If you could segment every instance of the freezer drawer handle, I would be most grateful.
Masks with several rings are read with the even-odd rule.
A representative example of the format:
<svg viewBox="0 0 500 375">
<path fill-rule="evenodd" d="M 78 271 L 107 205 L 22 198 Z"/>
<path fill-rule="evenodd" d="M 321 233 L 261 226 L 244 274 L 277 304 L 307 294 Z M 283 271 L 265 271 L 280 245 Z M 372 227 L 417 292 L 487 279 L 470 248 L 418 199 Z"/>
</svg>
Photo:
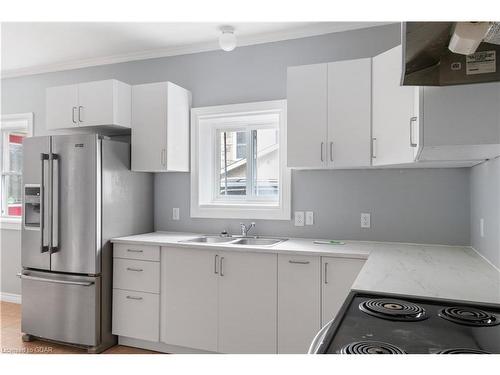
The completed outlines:
<svg viewBox="0 0 500 375">
<path fill-rule="evenodd" d="M 126 296 L 127 299 L 136 300 L 141 300 L 144 298 L 140 297 L 138 297 L 127 295 L 129 296 Z"/>
<path fill-rule="evenodd" d="M 142 253 L 143 251 L 144 250 L 129 249 L 126 250 L 129 252 Z"/>
<path fill-rule="evenodd" d="M 20 276 L 22 280 L 23 279 L 37 281 L 52 283 L 63 284 L 71 285 L 86 286 L 90 286 L 94 284 L 95 283 L 90 281 L 86 282 L 82 282 L 65 280 L 61 280 L 51 279 L 39 277 L 32 276 L 21 274 Z"/>
<path fill-rule="evenodd" d="M 127 267 L 128 272 L 129 271 L 142 272 L 143 270 L 144 269 L 137 268 Z"/>
</svg>

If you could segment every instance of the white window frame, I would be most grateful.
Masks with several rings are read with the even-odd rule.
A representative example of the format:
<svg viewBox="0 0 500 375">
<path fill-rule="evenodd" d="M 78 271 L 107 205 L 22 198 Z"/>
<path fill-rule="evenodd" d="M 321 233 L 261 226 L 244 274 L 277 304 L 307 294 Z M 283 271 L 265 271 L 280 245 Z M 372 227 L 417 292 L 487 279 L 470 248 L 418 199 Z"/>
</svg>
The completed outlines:
<svg viewBox="0 0 500 375">
<path fill-rule="evenodd" d="M 8 114 L 2 114 L 0 118 L 1 151 L 0 160 L 0 171 L 3 176 L 4 172 L 3 170 L 5 154 L 8 151 L 5 146 L 5 141 L 3 133 L 5 130 L 12 131 L 26 131 L 29 138 L 33 133 L 33 113 Z M 22 217 L 17 217 L 0 215 L 0 229 L 21 230 Z M 2 190 L 0 198 L 1 200 L 0 204 L 3 205 L 4 197 L 3 187 L 0 189 Z"/>
<path fill-rule="evenodd" d="M 287 166 L 286 154 L 286 100 L 269 101 L 195 108 L 191 109 L 191 198 L 190 213 L 192 218 L 256 219 L 291 220 L 291 175 L 290 170 Z M 251 115 L 278 116 L 279 144 L 279 162 L 280 168 L 278 201 L 263 197 L 257 200 L 250 200 L 235 196 L 229 199 L 219 200 L 215 191 L 216 171 L 219 173 L 217 166 L 217 151 L 216 130 L 221 128 L 221 122 L 228 131 L 241 129 L 245 116 Z M 242 123 L 234 122 L 238 117 L 243 119 Z M 247 125 L 244 129 L 250 129 Z"/>
</svg>

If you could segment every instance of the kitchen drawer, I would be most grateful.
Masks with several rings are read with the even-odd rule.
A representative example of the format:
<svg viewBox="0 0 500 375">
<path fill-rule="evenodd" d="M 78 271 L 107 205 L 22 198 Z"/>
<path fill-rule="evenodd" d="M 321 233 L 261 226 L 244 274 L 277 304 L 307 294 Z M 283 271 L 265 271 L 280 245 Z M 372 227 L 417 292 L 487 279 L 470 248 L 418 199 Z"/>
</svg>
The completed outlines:
<svg viewBox="0 0 500 375">
<path fill-rule="evenodd" d="M 116 335 L 157 342 L 159 341 L 159 295 L 148 293 L 114 289 L 113 292 L 112 333 Z"/>
<path fill-rule="evenodd" d="M 114 258 L 113 263 L 113 288 L 122 289 L 155 293 L 159 293 L 160 275 L 160 263 L 158 262 L 147 261 L 128 259 Z"/>
<path fill-rule="evenodd" d="M 139 245 L 129 244 L 114 244 L 114 251 L 113 256 L 116 258 L 122 258 L 142 260 L 156 261 L 159 262 L 160 260 L 160 247 L 158 246 Z"/>
</svg>

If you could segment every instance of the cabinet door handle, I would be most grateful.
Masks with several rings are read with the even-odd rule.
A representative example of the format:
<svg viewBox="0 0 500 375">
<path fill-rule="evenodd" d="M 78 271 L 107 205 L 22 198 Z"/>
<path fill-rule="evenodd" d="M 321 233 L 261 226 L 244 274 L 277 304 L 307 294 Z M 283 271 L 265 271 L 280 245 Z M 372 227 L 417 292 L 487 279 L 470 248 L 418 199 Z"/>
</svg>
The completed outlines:
<svg viewBox="0 0 500 375">
<path fill-rule="evenodd" d="M 302 264 L 307 265 L 305 264 L 310 264 L 310 262 L 308 261 L 301 261 L 289 260 L 289 263 L 294 264 Z"/>
<path fill-rule="evenodd" d="M 327 271 L 328 273 L 328 264 L 329 263 L 325 262 L 324 267 L 324 283 L 327 284 L 328 284 Z"/>
<path fill-rule="evenodd" d="M 129 271 L 142 272 L 143 270 L 144 269 L 137 268 L 127 267 L 126 269 Z"/>
<path fill-rule="evenodd" d="M 72 107 L 72 121 L 75 125 L 77 123 L 75 119 L 75 112 L 77 108 L 78 107 Z"/>
<path fill-rule="evenodd" d="M 126 250 L 129 252 L 142 253 L 143 251 L 144 250 L 129 249 Z"/>
<path fill-rule="evenodd" d="M 215 254 L 214 261 L 214 273 L 216 274 L 220 273 L 219 272 L 217 268 L 218 258 L 220 256 L 216 255 Z"/>
<path fill-rule="evenodd" d="M 411 117 L 409 122 L 410 130 L 410 136 L 409 134 L 410 142 L 410 147 L 417 147 L 417 144 L 413 142 L 413 123 L 417 121 L 417 117 Z"/>
<path fill-rule="evenodd" d="M 140 297 L 132 296 L 129 295 L 125 297 L 128 299 L 135 300 L 141 300 L 144 298 Z"/>
<path fill-rule="evenodd" d="M 223 269 L 223 265 L 224 257 L 221 257 L 220 260 L 220 268 L 219 266 L 220 272 L 220 276 L 224 276 Z"/>
<path fill-rule="evenodd" d="M 376 159 L 377 155 L 376 157 L 376 144 L 377 138 L 373 137 L 372 140 L 372 144 L 371 157 L 372 159 Z"/>
<path fill-rule="evenodd" d="M 324 149 L 323 151 L 324 147 L 324 142 L 321 142 L 320 153 L 320 158 L 322 163 L 324 160 Z"/>
<path fill-rule="evenodd" d="M 333 162 L 333 143 L 331 140 L 330 145 L 330 161 Z"/>
<path fill-rule="evenodd" d="M 83 122 L 82 117 L 82 111 L 83 107 L 81 106 L 79 106 L 78 109 L 78 120 L 79 122 Z"/>
<path fill-rule="evenodd" d="M 167 150 L 163 149 L 161 151 L 161 164 L 162 166 L 166 166 L 166 151 Z"/>
</svg>

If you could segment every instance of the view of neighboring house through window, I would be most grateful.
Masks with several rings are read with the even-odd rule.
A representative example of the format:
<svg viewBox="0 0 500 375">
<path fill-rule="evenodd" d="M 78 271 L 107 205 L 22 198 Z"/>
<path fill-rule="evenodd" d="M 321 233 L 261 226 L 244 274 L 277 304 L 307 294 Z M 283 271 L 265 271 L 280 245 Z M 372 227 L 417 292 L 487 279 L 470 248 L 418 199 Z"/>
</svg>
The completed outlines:
<svg viewBox="0 0 500 375">
<path fill-rule="evenodd" d="M 22 215 L 22 163 L 23 159 L 22 144 L 23 139 L 31 134 L 31 114 L 26 115 L 8 115 L 2 116 L 1 127 L 1 216 L 5 218 L 20 218 Z"/>
<path fill-rule="evenodd" d="M 219 198 L 223 200 L 229 196 L 243 196 L 249 199 L 277 200 L 279 193 L 279 173 L 280 175 L 278 123 L 263 125 L 259 127 L 252 126 L 247 129 L 228 130 L 224 129 L 218 131 L 218 137 L 220 141 L 220 149 Z"/>
</svg>

